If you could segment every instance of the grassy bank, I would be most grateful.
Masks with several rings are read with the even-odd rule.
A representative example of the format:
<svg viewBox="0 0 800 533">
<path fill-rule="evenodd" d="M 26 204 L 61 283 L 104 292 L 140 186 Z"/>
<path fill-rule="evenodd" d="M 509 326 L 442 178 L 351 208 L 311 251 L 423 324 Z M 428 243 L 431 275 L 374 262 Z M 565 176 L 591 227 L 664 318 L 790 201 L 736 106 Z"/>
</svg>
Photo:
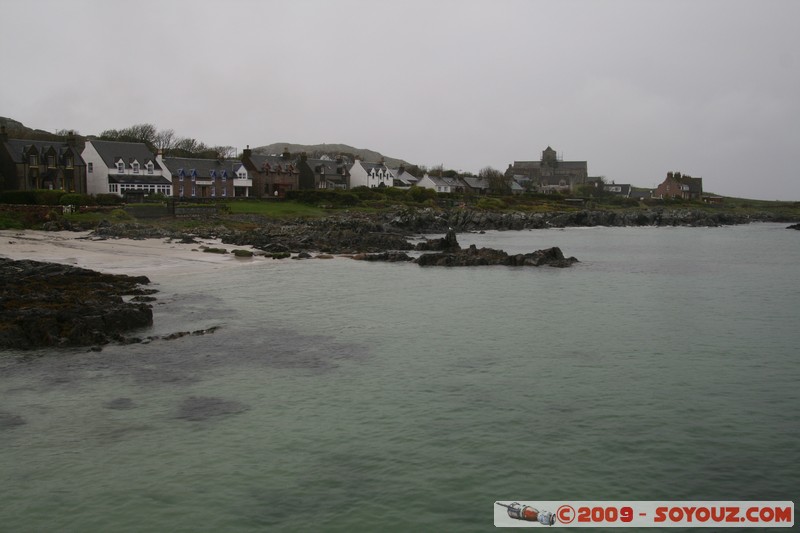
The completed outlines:
<svg viewBox="0 0 800 533">
<path fill-rule="evenodd" d="M 367 189 L 362 188 L 345 191 L 296 191 L 287 199 L 239 199 L 196 204 L 204 213 L 200 215 L 173 217 L 167 203 L 121 205 L 117 206 L 86 206 L 72 212 L 63 210 L 61 205 L 15 205 L 0 203 L 0 229 L 59 229 L 59 225 L 72 228 L 92 229 L 103 220 L 114 223 L 129 221 L 187 230 L 212 224 L 223 225 L 232 229 L 251 229 L 266 220 L 272 221 L 319 218 L 348 212 L 378 214 L 400 208 L 465 209 L 496 212 L 556 213 L 586 210 L 625 213 L 647 210 L 687 210 L 738 215 L 796 221 L 800 220 L 800 202 L 767 201 L 737 198 L 723 198 L 721 203 L 677 200 L 638 200 L 605 196 L 583 199 L 558 195 L 480 196 L 440 194 L 424 189 L 399 190 L 395 189 Z M 191 202 L 180 202 L 182 207 L 192 207 Z"/>
</svg>

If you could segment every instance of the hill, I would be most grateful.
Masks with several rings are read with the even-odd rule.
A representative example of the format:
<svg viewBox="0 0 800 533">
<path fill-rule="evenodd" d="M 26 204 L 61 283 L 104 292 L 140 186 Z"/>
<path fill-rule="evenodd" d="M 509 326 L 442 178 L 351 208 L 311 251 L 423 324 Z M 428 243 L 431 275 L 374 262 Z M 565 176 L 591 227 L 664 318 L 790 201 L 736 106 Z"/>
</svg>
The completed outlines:
<svg viewBox="0 0 800 533">
<path fill-rule="evenodd" d="M 355 148 L 345 144 L 327 144 L 305 145 L 289 143 L 274 143 L 269 145 L 254 148 L 253 152 L 257 154 L 280 154 L 286 149 L 293 154 L 304 152 L 311 158 L 318 158 L 324 155 L 335 157 L 340 154 L 347 156 L 354 160 L 354 156 L 359 156 L 364 162 L 377 162 L 383 159 L 388 167 L 396 167 L 403 165 L 407 167 L 411 166 L 409 163 L 401 159 L 385 156 L 378 152 L 372 150 Z"/>
<path fill-rule="evenodd" d="M 43 130 L 30 128 L 25 126 L 21 122 L 5 117 L 0 116 L 0 126 L 4 126 L 10 138 L 22 139 L 45 140 L 59 140 L 63 137 L 58 133 L 53 133 Z"/>
</svg>

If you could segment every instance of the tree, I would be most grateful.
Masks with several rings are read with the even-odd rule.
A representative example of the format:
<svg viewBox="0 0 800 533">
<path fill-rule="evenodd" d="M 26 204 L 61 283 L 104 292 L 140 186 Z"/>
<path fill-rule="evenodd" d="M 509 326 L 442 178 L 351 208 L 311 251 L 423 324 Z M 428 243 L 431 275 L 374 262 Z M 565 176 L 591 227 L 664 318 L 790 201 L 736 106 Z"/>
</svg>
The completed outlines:
<svg viewBox="0 0 800 533">
<path fill-rule="evenodd" d="M 506 176 L 498 170 L 488 166 L 479 171 L 478 177 L 486 179 L 489 185 L 489 192 L 492 194 L 503 195 L 507 195 L 511 193 L 511 178 Z"/>
<path fill-rule="evenodd" d="M 154 146 L 158 149 L 161 149 L 165 153 L 173 148 L 176 140 L 174 130 L 170 129 L 165 129 L 157 132 L 154 137 L 153 142 Z"/>
</svg>

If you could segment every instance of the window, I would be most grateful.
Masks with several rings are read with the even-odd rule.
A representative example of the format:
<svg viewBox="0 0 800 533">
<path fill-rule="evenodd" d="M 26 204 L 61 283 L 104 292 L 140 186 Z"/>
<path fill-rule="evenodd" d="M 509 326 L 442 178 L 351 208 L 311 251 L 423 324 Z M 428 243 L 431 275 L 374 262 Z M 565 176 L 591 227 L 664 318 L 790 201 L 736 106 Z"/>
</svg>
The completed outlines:
<svg viewBox="0 0 800 533">
<path fill-rule="evenodd" d="M 39 162 L 37 154 L 31 154 L 29 158 L 29 165 L 32 166 L 38 166 Z"/>
<path fill-rule="evenodd" d="M 117 169 L 118 173 L 124 173 L 125 171 L 125 166 L 123 161 L 119 161 L 117 164 Z"/>
<path fill-rule="evenodd" d="M 133 173 L 138 174 L 140 170 L 140 165 L 138 162 L 134 162 L 132 165 Z"/>
<path fill-rule="evenodd" d="M 192 188 L 192 197 L 195 197 L 196 195 L 196 187 L 193 183 Z"/>
<path fill-rule="evenodd" d="M 180 197 L 184 197 L 184 187 L 185 186 L 181 185 L 179 187 L 179 195 Z"/>
<path fill-rule="evenodd" d="M 211 197 L 216 197 L 216 186 L 212 186 L 211 189 Z"/>
<path fill-rule="evenodd" d="M 67 156 L 66 159 L 66 165 L 65 165 L 67 169 L 71 169 L 74 168 L 74 160 L 72 156 Z"/>
<path fill-rule="evenodd" d="M 149 174 L 153 174 L 154 172 L 154 166 L 152 162 L 148 162 L 146 166 L 148 175 Z"/>
<path fill-rule="evenodd" d="M 55 168 L 56 166 L 56 159 L 54 155 L 49 155 L 47 158 L 47 164 L 48 168 Z"/>
<path fill-rule="evenodd" d="M 92 173 L 93 171 L 93 162 L 88 162 L 87 165 L 87 171 L 88 173 Z"/>
</svg>

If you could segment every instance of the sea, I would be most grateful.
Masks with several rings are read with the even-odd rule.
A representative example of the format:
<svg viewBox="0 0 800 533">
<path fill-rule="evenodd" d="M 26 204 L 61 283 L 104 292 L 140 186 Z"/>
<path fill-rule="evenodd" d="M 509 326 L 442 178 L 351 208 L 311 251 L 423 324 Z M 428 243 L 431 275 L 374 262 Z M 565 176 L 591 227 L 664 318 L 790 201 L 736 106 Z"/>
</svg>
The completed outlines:
<svg viewBox="0 0 800 533">
<path fill-rule="evenodd" d="M 133 333 L 146 342 L 105 348 L 0 352 L 0 532 L 493 531 L 496 501 L 722 500 L 797 501 L 800 477 L 800 233 L 781 224 L 757 223 L 715 228 L 666 227 L 576 228 L 458 234 L 459 243 L 520 253 L 556 246 L 580 261 L 570 268 L 514 267 L 423 268 L 411 263 L 372 263 L 345 258 L 301 260 L 236 259 L 184 271 L 156 271 L 150 276 L 158 292 L 152 328 Z"/>
</svg>

